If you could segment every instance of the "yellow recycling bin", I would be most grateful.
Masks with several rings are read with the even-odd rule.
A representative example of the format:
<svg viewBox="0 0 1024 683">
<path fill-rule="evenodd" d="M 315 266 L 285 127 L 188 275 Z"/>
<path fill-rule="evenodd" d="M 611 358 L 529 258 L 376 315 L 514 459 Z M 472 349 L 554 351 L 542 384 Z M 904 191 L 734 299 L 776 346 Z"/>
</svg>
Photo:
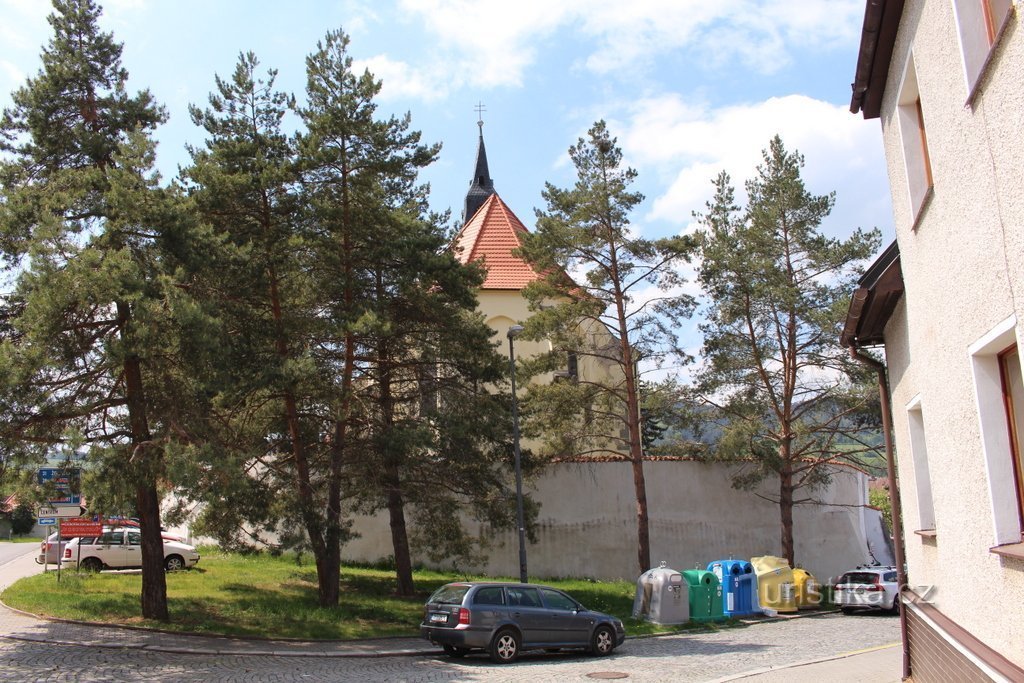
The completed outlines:
<svg viewBox="0 0 1024 683">
<path fill-rule="evenodd" d="M 751 557 L 751 561 L 758 584 L 758 597 L 760 605 L 763 609 L 772 610 L 779 612 L 794 612 L 798 611 L 793 571 L 785 558 L 771 556 Z"/>
<path fill-rule="evenodd" d="M 807 609 L 819 607 L 822 599 L 821 586 L 810 572 L 799 567 L 792 570 L 794 580 L 797 605 L 799 609 Z"/>
</svg>

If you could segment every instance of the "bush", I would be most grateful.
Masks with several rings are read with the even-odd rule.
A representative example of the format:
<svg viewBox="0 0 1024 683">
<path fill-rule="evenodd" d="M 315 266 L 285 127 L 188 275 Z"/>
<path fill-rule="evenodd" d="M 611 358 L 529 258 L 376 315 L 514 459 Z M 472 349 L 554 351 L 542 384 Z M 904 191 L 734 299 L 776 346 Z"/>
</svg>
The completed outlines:
<svg viewBox="0 0 1024 683">
<path fill-rule="evenodd" d="M 35 525 L 36 521 L 35 509 L 27 503 L 19 503 L 17 507 L 10 513 L 10 518 L 13 535 L 23 536 L 31 532 Z"/>
</svg>

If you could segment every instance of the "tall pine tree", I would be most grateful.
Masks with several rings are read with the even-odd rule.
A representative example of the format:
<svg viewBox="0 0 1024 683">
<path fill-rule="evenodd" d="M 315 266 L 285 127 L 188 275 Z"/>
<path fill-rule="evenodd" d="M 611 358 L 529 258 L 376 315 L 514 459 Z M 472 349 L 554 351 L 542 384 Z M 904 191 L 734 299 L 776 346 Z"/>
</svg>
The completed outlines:
<svg viewBox="0 0 1024 683">
<path fill-rule="evenodd" d="M 0 125 L 4 155 L 0 165 L 0 244 L 14 289 L 6 294 L 4 339 L 0 352 L 0 381 L 4 382 L 3 430 L 6 437 L 50 446 L 68 442 L 91 445 L 91 455 L 107 459 L 133 492 L 134 511 L 140 518 L 143 541 L 142 615 L 148 619 L 168 619 L 159 510 L 165 451 L 188 437 L 188 418 L 181 415 L 182 398 L 194 392 L 183 351 L 196 349 L 195 325 L 203 316 L 188 295 L 186 259 L 191 227 L 182 215 L 176 194 L 160 187 L 153 166 L 153 145 L 147 136 L 166 116 L 147 91 L 128 95 L 126 70 L 121 66 L 121 45 L 99 29 L 100 9 L 90 0 L 54 0 L 53 37 L 42 53 L 42 70 L 13 93 L 13 107 L 5 111 Z"/>
<path fill-rule="evenodd" d="M 852 360 L 838 342 L 859 262 L 877 250 L 880 232 L 858 230 L 844 241 L 824 236 L 819 227 L 834 205 L 834 195 L 811 195 L 801 179 L 802 155 L 787 151 L 778 135 L 763 152 L 763 162 L 746 185 L 749 202 L 743 211 L 735 204 L 734 191 L 725 172 L 714 179 L 715 195 L 701 221 L 699 279 L 708 301 L 702 352 L 706 362 L 696 377 L 696 392 L 721 413 L 723 433 L 716 447 L 717 456 L 744 463 L 734 481 L 739 486 L 750 486 L 770 476 L 778 480 L 781 551 L 791 564 L 795 561 L 793 530 L 793 506 L 813 502 L 812 490 L 828 481 L 829 464 L 853 461 L 873 448 L 868 437 L 877 434 L 877 423 L 864 417 L 873 414 L 872 392 L 863 366 Z"/>
<path fill-rule="evenodd" d="M 693 300 L 679 290 L 683 281 L 677 270 L 689 257 L 694 245 L 688 237 L 674 237 L 652 240 L 637 235 L 630 225 L 629 214 L 644 198 L 629 188 L 637 175 L 635 169 L 622 167 L 622 154 L 603 121 L 597 122 L 568 152 L 578 175 L 574 186 L 564 190 L 547 183 L 543 195 L 547 202 L 547 211 L 537 211 L 537 233 L 523 237 L 522 256 L 546 277 L 531 284 L 524 292 L 534 313 L 525 325 L 528 337 L 549 339 L 554 350 L 526 366 L 530 373 L 556 371 L 564 367 L 566 355 L 571 353 L 579 367 L 604 368 L 589 372 L 580 371 L 574 381 L 530 385 L 528 399 L 534 429 L 545 435 L 548 450 L 558 455 L 576 455 L 599 449 L 626 452 L 631 463 L 637 507 L 637 555 L 639 572 L 651 568 L 646 484 L 643 467 L 643 418 L 640 408 L 639 361 L 656 362 L 669 356 L 682 357 L 674 332 L 680 319 L 690 316 Z M 614 335 L 609 343 L 601 343 L 607 329 Z M 564 274 L 582 272 L 575 282 Z"/>
</svg>

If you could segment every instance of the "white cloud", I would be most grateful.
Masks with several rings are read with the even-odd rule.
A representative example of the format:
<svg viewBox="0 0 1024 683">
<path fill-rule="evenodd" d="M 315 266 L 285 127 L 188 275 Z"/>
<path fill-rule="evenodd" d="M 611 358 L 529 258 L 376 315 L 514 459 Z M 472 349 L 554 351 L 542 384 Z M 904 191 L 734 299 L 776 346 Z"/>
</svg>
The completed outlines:
<svg viewBox="0 0 1024 683">
<path fill-rule="evenodd" d="M 431 72 L 427 69 L 418 69 L 404 62 L 390 59 L 387 55 L 378 55 L 367 59 L 353 60 L 353 71 L 358 74 L 367 68 L 376 79 L 382 81 L 381 99 L 385 100 L 389 99 L 412 98 L 428 101 L 443 99 L 449 92 L 453 82 L 443 79 L 439 74 Z"/>
<path fill-rule="evenodd" d="M 828 47 L 855 45 L 863 3 L 859 0 L 832 0 L 813 2 L 781 0 L 640 0 L 624 3 L 619 0 L 521 0 L 515 3 L 480 2 L 469 0 L 403 0 L 400 8 L 410 21 L 421 21 L 438 39 L 434 63 L 447 66 L 449 73 L 468 73 L 467 83 L 478 87 L 521 86 L 524 70 L 533 64 L 539 45 L 558 31 L 568 39 L 590 41 L 582 66 L 599 74 L 620 73 L 635 77 L 637 67 L 668 51 L 688 49 L 706 65 L 719 66 L 738 60 L 748 68 L 764 73 L 775 71 L 790 62 L 789 45 Z"/>
<path fill-rule="evenodd" d="M 851 115 L 847 108 L 800 95 L 771 98 L 765 101 L 715 109 L 688 103 L 677 93 L 640 101 L 634 105 L 625 132 L 619 137 L 623 148 L 638 168 L 656 172 L 660 186 L 667 188 L 653 200 L 647 219 L 689 223 L 692 210 L 702 210 L 712 194 L 711 181 L 722 169 L 729 173 L 740 203 L 744 202 L 743 182 L 753 175 L 771 138 L 778 133 L 789 151 L 797 150 L 805 157 L 803 178 L 811 193 L 823 194 L 840 187 L 853 194 L 864 193 L 867 198 L 878 188 L 857 186 L 856 177 L 867 169 L 884 167 L 877 127 Z"/>
</svg>

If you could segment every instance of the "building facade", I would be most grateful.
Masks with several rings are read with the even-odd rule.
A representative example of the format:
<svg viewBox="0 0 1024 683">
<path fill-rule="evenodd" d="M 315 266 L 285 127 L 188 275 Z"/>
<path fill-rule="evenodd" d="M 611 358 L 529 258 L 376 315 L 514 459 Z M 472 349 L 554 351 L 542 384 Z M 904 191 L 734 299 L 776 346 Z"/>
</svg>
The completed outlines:
<svg viewBox="0 0 1024 683">
<path fill-rule="evenodd" d="M 880 120 L 891 190 L 896 240 L 866 273 L 852 301 L 842 342 L 855 350 L 884 344 L 893 437 L 897 459 L 908 587 L 904 588 L 905 672 L 916 680 L 1024 680 L 1024 468 L 1020 449 L 1024 427 L 1024 387 L 1018 350 L 1024 339 L 1024 42 L 1020 0 L 868 0 L 850 110 Z"/>
</svg>

